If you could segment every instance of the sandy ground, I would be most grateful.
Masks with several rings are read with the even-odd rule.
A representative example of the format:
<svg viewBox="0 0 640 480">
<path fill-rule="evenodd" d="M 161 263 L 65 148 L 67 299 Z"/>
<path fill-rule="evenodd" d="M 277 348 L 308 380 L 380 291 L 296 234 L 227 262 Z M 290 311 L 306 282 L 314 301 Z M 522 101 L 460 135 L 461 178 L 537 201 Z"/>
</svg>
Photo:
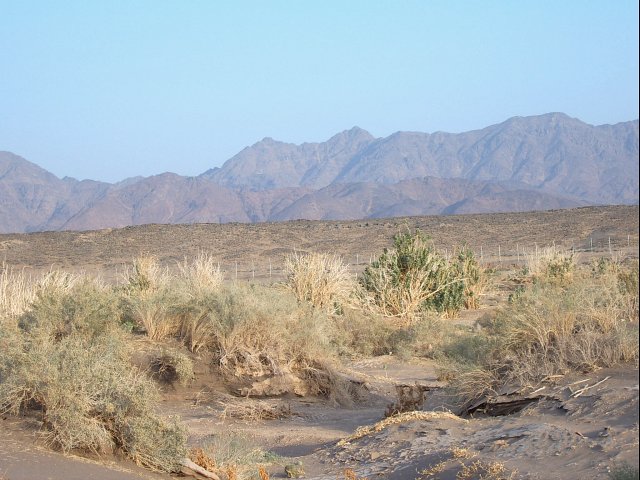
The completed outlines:
<svg viewBox="0 0 640 480">
<path fill-rule="evenodd" d="M 504 466 L 504 476 L 495 478 L 555 479 L 579 478 L 586 479 L 609 478 L 609 470 L 625 463 L 638 467 L 638 369 L 634 366 L 598 371 L 582 376 L 573 375 L 557 379 L 532 396 L 537 399 L 517 413 L 503 416 L 491 416 L 480 413 L 464 418 L 442 413 L 448 400 L 438 387 L 434 365 L 428 361 L 401 362 L 390 356 L 352 364 L 351 374 L 365 380 L 370 395 L 362 404 L 347 408 L 335 407 L 324 402 L 291 398 L 266 400 L 268 405 L 290 411 L 291 415 L 284 419 L 256 421 L 242 421 L 223 415 L 220 398 L 201 401 L 185 408 L 185 402 L 169 401 L 164 408 L 168 413 L 180 414 L 192 434 L 192 441 L 201 440 L 214 432 L 240 433 L 251 437 L 257 446 L 286 457 L 268 470 L 272 478 L 285 478 L 283 467 L 285 463 L 303 462 L 306 479 L 345 479 L 344 469 L 352 469 L 358 477 L 396 479 L 433 478 L 452 479 L 464 469 L 480 464 Z M 385 407 L 395 400 L 395 385 L 417 383 L 435 388 L 427 394 L 425 410 L 437 413 L 433 419 L 413 418 L 350 441 L 343 442 L 361 426 L 374 424 L 384 419 Z M 442 468 L 438 474 L 430 477 L 418 473 L 433 467 Z M 251 400 L 229 399 L 229 406 L 247 405 Z M 580 394 L 578 390 L 592 386 Z M 481 478 L 479 474 L 467 478 Z"/>
<path fill-rule="evenodd" d="M 156 475 L 133 464 L 123 459 L 111 458 L 85 458 L 73 455 L 65 455 L 52 451 L 46 447 L 40 438 L 38 422 L 27 418 L 19 418 L 3 417 L 0 421 L 0 480 L 110 480 L 114 479 L 133 480 L 151 480 L 169 477 Z"/>
<path fill-rule="evenodd" d="M 544 479 L 608 479 L 610 469 L 625 463 L 638 467 L 638 370 L 636 366 L 596 371 L 585 375 L 573 375 L 556 379 L 531 396 L 537 399 L 516 414 L 492 416 L 478 412 L 464 418 L 446 413 L 447 398 L 439 388 L 434 364 L 426 360 L 403 361 L 387 356 L 351 363 L 349 375 L 363 381 L 369 393 L 360 403 L 345 408 L 320 399 L 280 398 L 253 400 L 210 391 L 210 379 L 197 379 L 191 387 L 167 394 L 161 408 L 164 414 L 178 414 L 189 429 L 191 442 L 198 443 L 212 434 L 239 435 L 250 438 L 252 444 L 281 456 L 267 468 L 272 478 L 285 478 L 284 464 L 302 462 L 306 478 L 332 480 L 345 477 L 345 469 L 351 469 L 359 478 L 414 479 L 430 478 L 453 479 L 464 470 L 499 465 L 504 471 L 503 478 Z M 0 423 L 0 478 L 12 480 L 49 479 L 157 479 L 170 477 L 145 471 L 121 459 L 86 459 L 48 451 L 37 438 L 36 420 L 4 418 Z M 395 385 L 416 384 L 430 386 L 423 411 L 435 412 L 433 418 L 411 417 L 357 438 L 349 439 L 359 427 L 374 424 L 384 419 L 385 407 L 396 400 Z M 258 410 L 267 407 L 286 412 L 284 418 L 269 420 L 235 418 L 234 412 Z M 419 474 L 428 469 L 435 469 L 436 475 Z M 481 478 L 479 473 L 466 478 Z"/>
</svg>

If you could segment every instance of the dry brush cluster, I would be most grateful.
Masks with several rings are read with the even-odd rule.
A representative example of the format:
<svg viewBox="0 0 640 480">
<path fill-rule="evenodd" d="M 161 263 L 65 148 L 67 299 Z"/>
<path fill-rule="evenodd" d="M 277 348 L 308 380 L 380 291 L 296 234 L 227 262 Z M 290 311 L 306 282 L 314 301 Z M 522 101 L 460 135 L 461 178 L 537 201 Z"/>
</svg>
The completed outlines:
<svg viewBox="0 0 640 480">
<path fill-rule="evenodd" d="M 492 319 L 483 323 L 482 330 L 449 339 L 449 344 L 442 349 L 457 360 L 458 372 L 452 386 L 463 404 L 499 390 L 504 385 L 535 385 L 544 380 L 573 371 L 584 372 L 638 360 L 638 261 L 625 263 L 601 259 L 590 265 L 577 265 L 571 256 L 561 257 L 553 253 L 540 267 L 526 287 L 518 289 Z"/>
</svg>

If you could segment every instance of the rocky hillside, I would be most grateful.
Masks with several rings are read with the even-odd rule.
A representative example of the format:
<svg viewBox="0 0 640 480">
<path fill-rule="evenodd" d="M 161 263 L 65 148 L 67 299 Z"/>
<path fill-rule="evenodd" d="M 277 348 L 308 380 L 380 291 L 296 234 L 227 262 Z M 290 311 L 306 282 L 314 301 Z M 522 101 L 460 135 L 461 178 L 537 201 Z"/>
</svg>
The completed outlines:
<svg viewBox="0 0 640 480">
<path fill-rule="evenodd" d="M 358 127 L 338 134 L 323 143 L 286 144 L 267 138 L 243 150 L 225 163 L 196 177 L 184 177 L 171 173 L 131 179 L 115 184 L 68 178 L 61 179 L 11 152 L 0 152 L 0 233 L 51 230 L 83 230 L 151 223 L 250 222 L 296 219 L 350 219 L 393 216 L 540 210 L 595 204 L 638 204 L 638 120 L 612 125 L 592 126 L 562 114 L 555 113 L 533 117 L 516 117 L 484 129 L 457 134 L 440 133 L 399 132 L 385 138 L 376 138 Z"/>
</svg>

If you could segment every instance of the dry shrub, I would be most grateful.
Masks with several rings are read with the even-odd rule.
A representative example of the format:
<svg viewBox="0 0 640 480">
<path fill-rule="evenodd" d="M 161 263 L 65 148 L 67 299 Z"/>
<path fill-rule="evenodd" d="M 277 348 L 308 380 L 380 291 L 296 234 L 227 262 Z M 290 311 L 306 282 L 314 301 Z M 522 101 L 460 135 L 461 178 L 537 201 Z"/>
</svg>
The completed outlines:
<svg viewBox="0 0 640 480">
<path fill-rule="evenodd" d="M 387 318 L 369 310 L 360 310 L 348 307 L 342 314 L 330 317 L 332 341 L 333 347 L 340 356 L 351 358 L 385 355 L 394 355 L 402 359 L 407 359 L 414 356 L 434 358 L 450 334 L 451 325 L 434 312 L 425 312 L 415 318 L 411 325 L 399 318 Z"/>
<path fill-rule="evenodd" d="M 188 355 L 175 349 L 170 349 L 165 347 L 159 350 L 150 361 L 150 365 L 153 376 L 164 383 L 173 384 L 177 382 L 183 385 L 188 384 L 194 377 L 193 361 Z"/>
<path fill-rule="evenodd" d="M 220 318 L 223 313 L 223 301 L 221 300 L 225 295 L 223 288 L 218 291 L 212 291 L 196 296 L 188 296 L 182 295 L 181 299 L 175 310 L 179 323 L 178 335 L 190 351 L 196 353 L 200 351 L 213 348 L 216 342 L 221 327 Z"/>
<path fill-rule="evenodd" d="M 23 272 L 17 272 L 4 263 L 0 265 L 0 321 L 4 318 L 10 317 L 14 318 L 24 312 L 35 298 L 36 287 L 36 283 Z"/>
<path fill-rule="evenodd" d="M 524 252 L 525 268 L 524 266 L 525 273 L 537 279 L 544 279 L 547 281 L 553 281 L 558 283 L 562 283 L 570 281 L 577 264 L 577 256 L 572 252 L 567 252 L 562 250 L 554 244 L 553 246 L 541 248 L 531 252 Z"/>
<path fill-rule="evenodd" d="M 186 293 L 189 297 L 196 298 L 204 296 L 208 293 L 217 291 L 221 286 L 224 280 L 224 274 L 218 262 L 210 255 L 205 253 L 201 253 L 190 261 L 186 259 L 178 266 L 180 274 L 178 280 L 182 283 Z"/>
<path fill-rule="evenodd" d="M 465 480 L 481 479 L 492 480 L 508 480 L 514 478 L 517 472 L 509 472 L 505 465 L 500 462 L 487 462 L 478 460 L 468 464 L 462 464 L 460 470 L 456 475 L 456 479 Z"/>
<path fill-rule="evenodd" d="M 490 286 L 490 278 L 486 268 L 482 267 L 477 260 L 472 250 L 467 245 L 454 250 L 454 257 L 457 259 L 455 264 L 461 276 L 464 280 L 464 305 L 466 309 L 478 309 L 480 305 L 480 298 Z"/>
<path fill-rule="evenodd" d="M 236 401 L 232 403 L 228 401 L 218 402 L 223 407 L 223 411 L 220 416 L 223 419 L 228 418 L 235 418 L 248 421 L 256 422 L 264 420 L 277 420 L 291 417 L 293 414 L 290 404 L 273 404 L 262 401 L 250 400 L 240 403 Z"/>
<path fill-rule="evenodd" d="M 260 480 L 270 480 L 270 477 L 267 471 L 266 470 L 263 466 L 260 466 L 258 470 L 258 474 L 260 478 Z"/>
<path fill-rule="evenodd" d="M 285 284 L 293 293 L 299 301 L 306 301 L 318 308 L 331 312 L 340 311 L 342 307 L 347 301 L 355 285 L 347 265 L 345 265 L 340 257 L 336 255 L 318 253 L 304 254 L 294 253 L 286 257 L 284 267 L 287 279 Z"/>
<path fill-rule="evenodd" d="M 397 351 L 398 342 L 396 332 L 405 326 L 394 326 L 393 319 L 384 318 L 374 312 L 364 311 L 347 307 L 342 314 L 330 317 L 333 344 L 339 355 L 346 357 L 367 357 L 390 354 Z"/>
<path fill-rule="evenodd" d="M 125 280 L 123 304 L 123 322 L 146 333 L 151 340 L 162 340 L 177 333 L 179 326 L 175 310 L 178 299 L 177 293 L 171 284 L 171 278 L 166 270 L 161 268 L 155 258 L 146 256 L 134 259 L 131 269 L 125 273 Z"/>
<path fill-rule="evenodd" d="M 398 414 L 384 419 L 373 425 L 362 426 L 358 427 L 354 433 L 344 438 L 337 442 L 336 446 L 343 446 L 366 436 L 381 432 L 387 427 L 391 425 L 414 421 L 440 421 L 444 419 L 458 421 L 464 423 L 468 421 L 449 412 L 423 411 L 413 411 Z"/>
<path fill-rule="evenodd" d="M 0 330 L 0 345 L 7 348 L 0 348 L 0 411 L 16 414 L 36 407 L 41 414 L 46 436 L 50 443 L 64 451 L 85 450 L 99 452 L 119 448 L 136 461 L 148 467 L 168 471 L 176 471 L 184 453 L 185 434 L 175 423 L 166 423 L 153 413 L 157 398 L 153 382 L 130 364 L 127 340 L 119 322 L 118 300 L 112 291 L 85 279 L 68 288 L 59 288 L 66 282 L 50 283 L 41 288 L 30 308 L 19 317 L 18 328 L 12 331 Z"/>
<path fill-rule="evenodd" d="M 203 449 L 199 447 L 195 447 L 190 450 L 188 455 L 191 460 L 195 463 L 209 472 L 213 472 L 217 469 L 217 465 L 215 461 L 205 453 Z"/>
<path fill-rule="evenodd" d="M 490 322 L 486 326 L 486 334 L 474 333 L 467 335 L 466 341 L 472 346 L 466 356 L 476 358 L 469 365 L 478 367 L 468 369 L 457 376 L 453 384 L 454 389 L 463 402 L 496 392 L 504 384 L 534 384 L 549 376 L 575 371 L 588 371 L 638 359 L 638 333 L 637 310 L 629 312 L 630 297 L 637 296 L 637 291 L 629 291 L 620 280 L 620 276 L 612 273 L 593 274 L 578 270 L 570 284 L 563 285 L 553 280 L 540 281 L 521 293 Z"/>
<path fill-rule="evenodd" d="M 260 448 L 248 435 L 239 433 L 226 431 L 208 436 L 200 442 L 200 446 L 192 451 L 192 460 L 212 472 L 224 475 L 228 478 L 245 479 L 254 478 L 255 473 L 258 468 L 270 463 L 278 457 Z M 208 468 L 198 462 L 194 457 L 206 460 Z"/>
<path fill-rule="evenodd" d="M 607 367 L 619 363 L 638 359 L 637 327 L 629 322 L 626 298 L 628 294 L 621 292 L 615 276 L 590 276 L 584 275 L 566 288 L 551 283 L 534 286 L 497 319 L 496 332 L 504 338 L 505 358 L 513 364 L 511 370 L 534 378 L 574 370 L 591 370 L 598 367 Z"/>
</svg>

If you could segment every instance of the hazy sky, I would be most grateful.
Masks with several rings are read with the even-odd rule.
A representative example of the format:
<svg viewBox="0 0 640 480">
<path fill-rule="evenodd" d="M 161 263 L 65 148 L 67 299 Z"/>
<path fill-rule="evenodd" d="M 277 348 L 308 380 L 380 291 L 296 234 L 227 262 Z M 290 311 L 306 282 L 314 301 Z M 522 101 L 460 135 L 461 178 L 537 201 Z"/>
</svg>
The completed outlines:
<svg viewBox="0 0 640 480">
<path fill-rule="evenodd" d="M 638 119 L 638 0 L 521 0 L 319 1 L 107 0 L 54 1 L 0 0 L 0 150 L 9 150 L 59 175 L 112 181 L 169 171 L 193 176 L 222 163 L 243 148 L 267 136 L 287 142 L 321 141 L 356 124 L 379 137 L 399 130 L 464 132 L 511 118 L 560 111 L 594 125 Z"/>
</svg>

